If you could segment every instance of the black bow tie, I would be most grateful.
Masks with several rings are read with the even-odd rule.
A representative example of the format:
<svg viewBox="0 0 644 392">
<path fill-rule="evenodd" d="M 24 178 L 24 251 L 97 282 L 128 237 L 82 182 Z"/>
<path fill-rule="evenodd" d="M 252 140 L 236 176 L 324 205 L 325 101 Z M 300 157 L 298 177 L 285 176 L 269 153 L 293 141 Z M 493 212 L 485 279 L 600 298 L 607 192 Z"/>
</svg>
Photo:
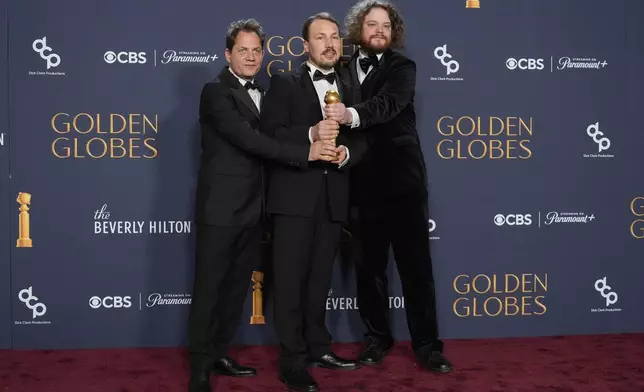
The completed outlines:
<svg viewBox="0 0 644 392">
<path fill-rule="evenodd" d="M 261 88 L 258 82 L 256 81 L 253 82 L 247 81 L 245 85 L 244 86 L 246 90 L 253 89 L 257 90 L 261 92 Z"/>
<path fill-rule="evenodd" d="M 326 81 L 330 84 L 334 84 L 336 78 L 335 71 L 325 75 L 318 70 L 316 70 L 313 76 L 313 81 L 317 81 L 323 79 L 328 80 Z"/>
<path fill-rule="evenodd" d="M 359 62 L 361 68 L 366 75 L 368 71 L 370 66 L 372 65 L 375 67 L 379 66 L 379 62 L 377 56 L 373 55 L 371 55 L 371 56 L 360 59 Z"/>
</svg>

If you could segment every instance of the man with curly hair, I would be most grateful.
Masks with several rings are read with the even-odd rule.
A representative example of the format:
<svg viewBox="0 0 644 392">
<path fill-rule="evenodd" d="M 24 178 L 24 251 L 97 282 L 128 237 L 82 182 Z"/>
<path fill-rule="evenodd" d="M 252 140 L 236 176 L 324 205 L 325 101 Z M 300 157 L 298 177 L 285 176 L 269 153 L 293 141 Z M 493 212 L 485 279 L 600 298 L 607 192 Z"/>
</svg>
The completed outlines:
<svg viewBox="0 0 644 392">
<path fill-rule="evenodd" d="M 428 223 L 428 195 L 426 169 L 416 127 L 414 102 L 416 78 L 416 62 L 391 49 L 403 47 L 404 25 L 402 16 L 390 2 L 379 0 L 361 0 L 350 9 L 346 19 L 347 34 L 351 41 L 360 47 L 347 65 L 351 73 L 356 94 L 361 95 L 361 103 L 348 108 L 341 103 L 325 106 L 325 113 L 328 118 L 361 130 L 368 136 L 369 151 L 351 173 L 351 231 L 354 237 L 358 303 L 361 317 L 368 330 L 366 346 L 360 356 L 361 364 L 371 365 L 380 363 L 391 348 L 393 341 L 390 324 L 386 270 L 390 245 L 392 246 L 405 298 L 407 321 L 414 351 L 419 362 L 424 367 L 437 372 L 449 372 L 453 367 L 443 355 L 443 343 L 438 337 L 435 290 L 429 246 Z"/>
</svg>

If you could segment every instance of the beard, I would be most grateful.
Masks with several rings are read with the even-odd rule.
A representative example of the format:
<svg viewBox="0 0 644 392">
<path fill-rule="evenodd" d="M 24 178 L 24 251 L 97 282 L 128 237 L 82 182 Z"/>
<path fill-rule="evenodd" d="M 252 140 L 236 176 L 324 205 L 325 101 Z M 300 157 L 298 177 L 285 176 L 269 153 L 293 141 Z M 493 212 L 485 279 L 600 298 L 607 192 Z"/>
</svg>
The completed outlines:
<svg viewBox="0 0 644 392">
<path fill-rule="evenodd" d="M 365 51 L 370 54 L 379 54 L 385 52 L 390 46 L 390 40 L 386 37 L 382 36 L 372 35 L 365 41 L 364 39 L 361 44 L 361 48 Z M 380 42 L 376 43 L 372 41 L 379 38 Z"/>
<path fill-rule="evenodd" d="M 327 51 L 323 52 L 319 59 L 311 59 L 314 64 L 318 67 L 322 69 L 332 69 L 336 64 L 338 60 L 338 58 L 336 57 L 330 60 L 325 57 L 328 53 L 333 53 L 335 56 L 337 52 L 334 50 L 325 50 Z"/>
</svg>

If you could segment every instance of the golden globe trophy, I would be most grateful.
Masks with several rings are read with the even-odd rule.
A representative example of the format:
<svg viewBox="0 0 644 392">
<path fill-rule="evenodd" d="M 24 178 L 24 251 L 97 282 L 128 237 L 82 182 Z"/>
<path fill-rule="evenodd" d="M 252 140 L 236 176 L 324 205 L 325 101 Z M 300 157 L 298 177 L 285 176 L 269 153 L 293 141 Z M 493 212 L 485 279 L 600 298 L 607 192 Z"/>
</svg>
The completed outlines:
<svg viewBox="0 0 644 392">
<path fill-rule="evenodd" d="M 29 207 L 26 205 L 29 205 L 31 201 L 31 194 L 27 193 L 20 192 L 16 200 L 20 204 L 19 225 L 19 237 L 17 241 L 17 248 L 32 248 L 32 241 L 30 238 L 29 211 Z"/>
<path fill-rule="evenodd" d="M 253 283 L 252 308 L 252 315 L 250 319 L 250 324 L 265 324 L 265 318 L 263 314 L 263 310 L 262 285 L 264 273 L 259 271 L 253 271 L 251 279 Z"/>
<path fill-rule="evenodd" d="M 478 0 L 467 0 L 466 3 L 466 8 L 480 8 L 480 1 Z"/>
<path fill-rule="evenodd" d="M 325 95 L 324 100 L 324 101 L 327 105 L 337 103 L 341 103 L 341 98 L 338 92 L 334 90 L 328 90 Z M 336 140 L 334 137 L 333 141 L 333 145 L 336 146 Z"/>
</svg>

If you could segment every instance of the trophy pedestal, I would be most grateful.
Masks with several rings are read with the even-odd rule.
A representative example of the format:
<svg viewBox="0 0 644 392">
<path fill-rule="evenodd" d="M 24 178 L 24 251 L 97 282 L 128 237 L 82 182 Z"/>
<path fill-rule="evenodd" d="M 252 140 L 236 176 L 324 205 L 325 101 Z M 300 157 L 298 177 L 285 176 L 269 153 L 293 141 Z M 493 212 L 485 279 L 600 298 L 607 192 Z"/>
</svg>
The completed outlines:
<svg viewBox="0 0 644 392">
<path fill-rule="evenodd" d="M 261 315 L 252 315 L 250 319 L 250 324 L 265 324 L 265 317 Z"/>
<path fill-rule="evenodd" d="M 28 239 L 24 239 L 24 238 L 22 239 L 18 239 L 17 242 L 17 247 L 22 248 L 31 248 L 32 246 L 32 240 L 27 238 Z"/>
</svg>

